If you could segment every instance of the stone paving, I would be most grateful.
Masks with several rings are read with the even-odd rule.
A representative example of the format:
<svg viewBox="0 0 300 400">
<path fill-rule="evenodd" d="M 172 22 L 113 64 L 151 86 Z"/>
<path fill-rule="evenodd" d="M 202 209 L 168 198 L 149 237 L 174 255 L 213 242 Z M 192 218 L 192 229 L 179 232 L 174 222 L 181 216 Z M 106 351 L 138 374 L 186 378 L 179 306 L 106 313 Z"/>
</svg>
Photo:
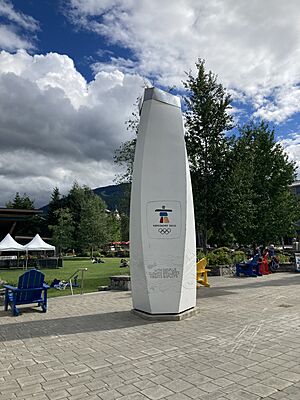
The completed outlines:
<svg viewBox="0 0 300 400">
<path fill-rule="evenodd" d="M 197 303 L 200 311 L 195 317 L 181 321 L 155 322 L 141 319 L 131 313 L 131 292 L 101 292 L 88 295 L 49 299 L 49 311 L 45 315 L 34 309 L 24 308 L 21 316 L 13 317 L 2 309 L 0 313 L 0 399 L 74 400 L 89 399 L 156 400 L 160 399 L 179 400 L 195 399 L 210 400 L 300 399 L 300 275 L 283 273 L 256 278 L 210 277 L 211 288 L 199 288 Z"/>
</svg>

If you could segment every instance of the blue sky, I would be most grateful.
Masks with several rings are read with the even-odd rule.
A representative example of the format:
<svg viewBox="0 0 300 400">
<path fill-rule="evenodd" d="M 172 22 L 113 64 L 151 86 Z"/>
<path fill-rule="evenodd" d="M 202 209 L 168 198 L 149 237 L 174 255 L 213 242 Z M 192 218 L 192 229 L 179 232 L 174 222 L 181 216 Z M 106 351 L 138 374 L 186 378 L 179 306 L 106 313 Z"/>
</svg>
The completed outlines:
<svg viewBox="0 0 300 400">
<path fill-rule="evenodd" d="M 124 124 L 133 110 L 133 105 L 145 86 L 151 84 L 164 88 L 175 85 L 179 88 L 185 77 L 184 71 L 193 70 L 197 57 L 206 59 L 206 67 L 218 75 L 219 80 L 230 92 L 234 99 L 234 114 L 237 125 L 251 119 L 265 119 L 274 127 L 277 135 L 290 157 L 300 165 L 299 113 L 300 109 L 300 6 L 298 0 L 291 0 L 287 3 L 282 0 L 246 1 L 226 0 L 138 0 L 0 0 L 0 128 L 1 148 L 0 163 L 1 205 L 13 197 L 16 191 L 25 192 L 35 199 L 37 207 L 47 203 L 54 186 L 58 186 L 63 194 L 69 190 L 74 180 L 92 187 L 110 185 L 118 171 L 112 160 L 115 149 L 124 141 L 130 138 Z"/>
</svg>

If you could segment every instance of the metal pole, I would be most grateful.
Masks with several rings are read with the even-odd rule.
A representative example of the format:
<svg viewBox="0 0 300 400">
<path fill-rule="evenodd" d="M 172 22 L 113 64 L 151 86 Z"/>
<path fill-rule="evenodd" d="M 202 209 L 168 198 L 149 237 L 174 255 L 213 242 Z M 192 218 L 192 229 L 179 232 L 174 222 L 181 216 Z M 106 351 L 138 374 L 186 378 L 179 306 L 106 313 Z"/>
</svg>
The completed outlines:
<svg viewBox="0 0 300 400">
<path fill-rule="evenodd" d="M 83 294 L 83 288 L 84 278 L 83 280 L 84 273 L 84 269 L 82 269 L 81 272 L 81 294 Z"/>
</svg>

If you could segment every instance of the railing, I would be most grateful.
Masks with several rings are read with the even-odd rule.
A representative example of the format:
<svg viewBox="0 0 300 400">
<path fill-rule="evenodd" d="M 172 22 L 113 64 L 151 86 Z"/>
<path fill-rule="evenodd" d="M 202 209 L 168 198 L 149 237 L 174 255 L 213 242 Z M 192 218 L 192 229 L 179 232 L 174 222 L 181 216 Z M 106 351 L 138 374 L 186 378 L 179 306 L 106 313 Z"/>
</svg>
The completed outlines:
<svg viewBox="0 0 300 400">
<path fill-rule="evenodd" d="M 75 282 L 77 281 L 78 273 L 81 272 L 81 284 L 80 288 L 81 288 L 80 294 L 83 294 L 84 278 L 84 272 L 88 270 L 87 268 L 79 268 L 69 277 L 67 281 L 69 282 L 70 287 L 72 295 L 74 294 L 73 291 L 73 290 L 72 278 L 74 278 Z"/>
</svg>

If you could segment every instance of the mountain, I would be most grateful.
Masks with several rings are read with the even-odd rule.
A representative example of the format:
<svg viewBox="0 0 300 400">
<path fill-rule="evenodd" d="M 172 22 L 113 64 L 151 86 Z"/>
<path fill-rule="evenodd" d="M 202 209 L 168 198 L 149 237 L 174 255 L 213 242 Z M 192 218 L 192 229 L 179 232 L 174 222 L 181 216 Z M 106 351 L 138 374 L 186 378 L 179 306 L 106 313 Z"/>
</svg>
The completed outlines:
<svg viewBox="0 0 300 400">
<path fill-rule="evenodd" d="M 106 204 L 108 209 L 113 211 L 117 208 L 120 212 L 121 211 L 128 213 L 129 204 L 127 206 L 128 201 L 125 200 L 128 199 L 130 187 L 129 184 L 119 184 L 117 185 L 112 185 L 93 189 L 93 192 L 97 195 L 101 197 Z"/>
<path fill-rule="evenodd" d="M 117 209 L 121 212 L 129 213 L 129 196 L 130 184 L 119 184 L 117 185 L 113 185 L 92 189 L 95 194 L 102 198 L 102 200 L 106 203 L 107 207 L 111 212 Z M 43 212 L 43 213 L 47 214 L 49 205 L 48 204 L 40 208 Z"/>
</svg>

